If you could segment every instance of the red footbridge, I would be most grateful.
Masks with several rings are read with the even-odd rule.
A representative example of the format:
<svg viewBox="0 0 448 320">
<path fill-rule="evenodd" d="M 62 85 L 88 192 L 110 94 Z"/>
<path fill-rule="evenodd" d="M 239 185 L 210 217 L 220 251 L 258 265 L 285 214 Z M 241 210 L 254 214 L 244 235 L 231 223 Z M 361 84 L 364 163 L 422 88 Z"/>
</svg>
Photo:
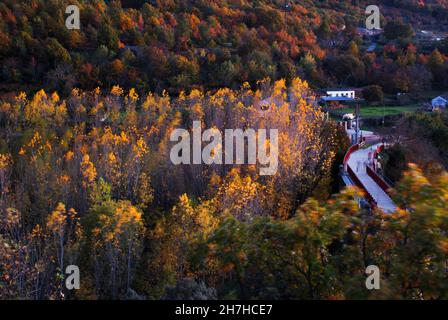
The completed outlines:
<svg viewBox="0 0 448 320">
<path fill-rule="evenodd" d="M 382 142 L 376 143 L 374 142 L 380 140 L 378 136 L 371 135 L 362 142 L 351 147 L 346 154 L 344 160 L 344 172 L 346 184 L 351 184 L 356 186 L 365 192 L 365 197 L 372 207 L 376 207 L 387 213 L 393 213 L 397 208 L 390 195 L 391 186 L 376 172 L 373 160 L 377 154 L 381 152 L 385 146 Z"/>
</svg>

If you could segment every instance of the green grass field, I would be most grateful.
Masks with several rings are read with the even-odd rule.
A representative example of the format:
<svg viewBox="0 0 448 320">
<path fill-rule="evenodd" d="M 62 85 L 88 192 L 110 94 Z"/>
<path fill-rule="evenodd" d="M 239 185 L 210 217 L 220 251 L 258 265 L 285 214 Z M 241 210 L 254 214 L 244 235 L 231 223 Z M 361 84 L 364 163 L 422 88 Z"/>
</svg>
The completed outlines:
<svg viewBox="0 0 448 320">
<path fill-rule="evenodd" d="M 400 106 L 365 106 L 361 107 L 361 116 L 365 118 L 376 118 L 384 116 L 401 114 L 406 113 L 413 112 L 417 111 L 420 107 L 417 103 L 412 105 Z M 345 114 L 355 112 L 353 107 L 349 107 L 351 108 L 346 108 L 329 111 L 335 116 L 339 116 L 341 117 Z"/>
</svg>

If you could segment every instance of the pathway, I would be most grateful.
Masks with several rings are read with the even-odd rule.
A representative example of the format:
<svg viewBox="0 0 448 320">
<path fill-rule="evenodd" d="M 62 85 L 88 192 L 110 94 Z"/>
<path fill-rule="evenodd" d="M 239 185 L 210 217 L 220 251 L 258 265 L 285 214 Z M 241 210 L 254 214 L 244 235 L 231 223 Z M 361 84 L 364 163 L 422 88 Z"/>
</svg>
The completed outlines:
<svg viewBox="0 0 448 320">
<path fill-rule="evenodd" d="M 388 194 L 368 175 L 366 171 L 366 167 L 364 164 L 368 159 L 368 154 L 371 148 L 370 147 L 365 149 L 360 149 L 356 151 L 351 154 L 348 160 L 348 164 L 354 173 L 377 204 L 377 206 L 385 212 L 390 213 L 396 210 L 396 206 Z M 381 143 L 371 146 L 374 151 Z M 358 161 L 362 164 L 357 169 Z"/>
</svg>

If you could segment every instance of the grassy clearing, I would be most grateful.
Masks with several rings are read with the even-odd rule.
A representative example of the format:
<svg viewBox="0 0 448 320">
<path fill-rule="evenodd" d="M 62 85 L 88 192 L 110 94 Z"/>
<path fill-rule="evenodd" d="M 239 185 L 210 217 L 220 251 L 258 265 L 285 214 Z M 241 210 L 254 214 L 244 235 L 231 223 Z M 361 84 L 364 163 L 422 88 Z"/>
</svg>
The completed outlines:
<svg viewBox="0 0 448 320">
<path fill-rule="evenodd" d="M 376 118 L 385 116 L 394 115 L 412 112 L 415 112 L 421 107 L 417 104 L 411 104 L 413 105 L 399 106 L 365 106 L 361 107 L 361 116 L 365 118 Z M 355 111 L 353 107 L 347 108 L 339 109 L 331 111 L 334 115 L 342 117 L 342 115 L 349 113 L 354 113 Z"/>
</svg>

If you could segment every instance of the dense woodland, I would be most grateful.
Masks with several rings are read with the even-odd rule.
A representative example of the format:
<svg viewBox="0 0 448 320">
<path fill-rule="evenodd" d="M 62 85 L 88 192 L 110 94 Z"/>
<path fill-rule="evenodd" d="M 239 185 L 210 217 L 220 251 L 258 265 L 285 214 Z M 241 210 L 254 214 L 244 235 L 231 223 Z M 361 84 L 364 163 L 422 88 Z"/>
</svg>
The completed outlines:
<svg viewBox="0 0 448 320">
<path fill-rule="evenodd" d="M 446 41 L 434 43 L 428 47 L 412 40 L 417 29 L 441 30 L 446 29 L 448 13 L 447 1 L 380 1 L 384 34 L 374 39 L 364 39 L 356 33 L 357 28 L 365 25 L 365 9 L 370 1 L 286 1 L 282 0 L 246 1 L 239 0 L 203 1 L 172 0 L 166 1 L 81 1 L 43 0 L 21 1 L 5 0 L 0 3 L 0 75 L 1 91 L 8 93 L 20 90 L 34 93 L 43 88 L 51 91 L 56 90 L 66 97 L 74 87 L 92 91 L 95 87 L 110 88 L 116 84 L 126 89 L 134 88 L 140 93 L 150 91 L 161 93 L 164 89 L 173 94 L 194 88 L 215 89 L 227 86 L 237 90 L 245 80 L 252 85 L 264 78 L 291 80 L 298 75 L 315 87 L 342 85 L 361 86 L 372 84 L 381 85 L 386 92 L 411 92 L 448 87 L 446 78 L 448 46 Z M 65 7 L 70 4 L 77 4 L 81 11 L 81 30 L 69 30 L 65 28 Z M 366 51 L 371 42 L 379 44 L 374 51 Z"/>
<path fill-rule="evenodd" d="M 447 44 L 426 51 L 411 42 L 414 33 L 410 25 L 447 21 L 447 1 L 385 1 L 385 21 L 391 24 L 380 38 L 378 51 L 367 53 L 355 30 L 364 18 L 365 1 L 291 1 L 287 8 L 284 1 L 69 1 L 81 7 L 81 31 L 68 31 L 64 27 L 66 1 L 54 0 L 11 1 L 0 2 L 0 71 L 0 299 L 448 299 L 447 261 L 448 257 L 448 174 L 440 167 L 413 160 L 412 153 L 391 152 L 388 159 L 395 178 L 394 199 L 399 208 L 392 215 L 358 206 L 362 194 L 358 189 L 340 187 L 339 167 L 350 143 L 344 131 L 314 104 L 314 87 L 330 85 L 379 85 L 386 92 L 427 90 L 446 87 Z M 170 159 L 170 135 L 176 127 L 190 129 L 196 119 L 206 128 L 279 129 L 279 166 L 276 175 L 262 177 L 255 165 L 173 165 Z M 448 150 L 439 132 L 447 132 L 445 114 L 405 117 L 395 130 L 410 133 L 403 145 L 425 145 L 429 141 L 444 165 Z M 365 290 L 366 266 L 374 264 L 381 269 L 381 290 Z M 78 265 L 81 272 L 81 290 L 65 289 L 66 266 Z M 332 38 L 338 39 L 336 47 L 328 44 Z M 270 108 L 259 107 L 267 100 Z"/>
<path fill-rule="evenodd" d="M 40 91 L 30 98 L 23 93 L 1 104 L 0 223 L 0 297 L 5 298 L 231 298 L 315 299 L 362 298 L 447 298 L 446 261 L 448 250 L 446 205 L 448 190 L 448 174 L 442 172 L 428 178 L 417 166 L 411 166 L 396 187 L 396 200 L 401 209 L 390 215 L 359 209 L 357 199 L 360 192 L 350 188 L 332 196 L 337 177 L 337 168 L 348 145 L 347 138 L 337 125 L 303 99 L 310 94 L 307 83 L 295 78 L 289 88 L 283 80 L 271 84 L 266 80 L 253 89 L 247 83 L 238 90 L 223 89 L 213 93 L 194 90 L 177 98 L 150 93 L 140 98 L 132 88 L 128 93 L 116 85 L 110 92 L 73 90 L 67 99 Z M 189 128 L 193 120 L 202 120 L 205 127 L 221 130 L 230 127 L 279 128 L 279 170 L 274 176 L 258 176 L 255 166 L 171 165 L 169 133 L 176 127 Z M 364 289 L 365 266 L 376 263 L 383 271 L 383 290 L 375 292 Z M 82 286 L 80 291 L 68 292 L 63 285 L 65 265 L 78 264 L 82 271 Z M 261 98 L 268 98 L 272 101 L 270 110 L 262 111 L 256 107 Z"/>
</svg>

